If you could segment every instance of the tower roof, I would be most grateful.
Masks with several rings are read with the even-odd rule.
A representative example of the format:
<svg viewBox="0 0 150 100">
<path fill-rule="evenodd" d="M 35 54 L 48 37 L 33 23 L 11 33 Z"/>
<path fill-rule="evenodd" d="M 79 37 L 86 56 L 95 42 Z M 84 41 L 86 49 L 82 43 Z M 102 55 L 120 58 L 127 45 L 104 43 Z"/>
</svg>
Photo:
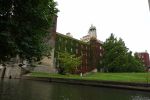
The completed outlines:
<svg viewBox="0 0 150 100">
<path fill-rule="evenodd" d="M 92 25 L 91 25 L 89 29 L 88 34 L 90 35 L 90 39 L 97 39 L 96 27 Z"/>
<path fill-rule="evenodd" d="M 94 27 L 92 23 L 89 29 L 89 31 L 92 30 L 96 30 L 96 29 L 95 25 Z"/>
</svg>

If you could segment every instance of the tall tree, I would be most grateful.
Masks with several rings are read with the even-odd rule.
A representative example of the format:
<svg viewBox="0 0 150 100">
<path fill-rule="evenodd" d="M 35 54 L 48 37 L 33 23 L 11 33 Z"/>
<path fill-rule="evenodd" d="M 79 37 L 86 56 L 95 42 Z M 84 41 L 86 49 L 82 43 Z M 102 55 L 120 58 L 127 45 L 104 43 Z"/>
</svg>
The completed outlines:
<svg viewBox="0 0 150 100">
<path fill-rule="evenodd" d="M 124 41 L 120 38 L 119 37 L 119 41 L 112 33 L 108 39 L 107 38 L 103 45 L 104 51 L 104 52 L 102 60 L 102 66 L 108 70 L 110 72 L 126 72 L 143 71 L 143 67 L 144 68 L 139 60 L 135 59 L 136 58 L 132 56 L 132 52 L 129 52 L 127 47 L 125 45 Z"/>
<path fill-rule="evenodd" d="M 56 7 L 56 2 L 55 2 L 52 0 L 0 0 L 0 48 L 0 60 L 1 62 L 9 60 L 12 57 L 16 56 L 17 54 L 21 57 L 27 59 L 31 59 L 36 58 L 34 59 L 40 58 L 43 54 L 49 48 L 45 42 L 44 39 L 48 34 L 50 32 L 46 31 L 51 27 L 52 23 L 52 18 L 58 11 Z"/>
</svg>

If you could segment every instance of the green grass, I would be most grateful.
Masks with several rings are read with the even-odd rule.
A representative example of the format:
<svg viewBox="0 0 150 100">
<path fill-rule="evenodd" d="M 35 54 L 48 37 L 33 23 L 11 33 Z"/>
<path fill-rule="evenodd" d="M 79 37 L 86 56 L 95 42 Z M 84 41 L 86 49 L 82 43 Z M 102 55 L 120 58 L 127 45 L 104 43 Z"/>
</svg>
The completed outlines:
<svg viewBox="0 0 150 100">
<path fill-rule="evenodd" d="M 62 78 L 66 78 L 77 79 L 92 80 L 99 80 L 110 81 L 125 82 L 132 82 L 141 83 L 145 83 L 149 82 L 150 84 L 150 73 L 91 73 L 87 74 L 82 77 L 79 75 L 70 75 L 72 74 L 66 75 L 54 74 L 44 73 L 38 72 L 34 72 L 30 74 L 31 76 L 38 77 L 47 77 Z"/>
</svg>

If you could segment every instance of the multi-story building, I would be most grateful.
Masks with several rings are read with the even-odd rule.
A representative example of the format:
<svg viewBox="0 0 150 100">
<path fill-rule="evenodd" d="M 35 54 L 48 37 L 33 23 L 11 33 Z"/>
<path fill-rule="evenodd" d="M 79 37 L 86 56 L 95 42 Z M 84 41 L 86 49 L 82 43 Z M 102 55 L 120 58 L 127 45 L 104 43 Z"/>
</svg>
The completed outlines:
<svg viewBox="0 0 150 100">
<path fill-rule="evenodd" d="M 145 66 L 146 67 L 150 67 L 150 63 L 149 54 L 146 50 L 145 52 L 139 52 L 135 54 L 141 59 Z"/>
<path fill-rule="evenodd" d="M 56 33 L 55 48 L 55 59 L 56 67 L 59 68 L 61 66 L 58 59 L 59 55 L 59 52 L 67 52 L 71 54 L 75 54 L 77 57 L 80 56 L 82 61 L 80 62 L 82 62 L 80 66 L 78 66 L 78 71 L 81 72 L 86 72 L 91 70 L 99 66 L 100 65 L 100 61 L 102 57 L 102 46 L 101 41 L 100 43 L 98 39 L 97 41 L 96 30 L 97 29 L 93 26 L 91 26 L 88 33 L 89 37 L 90 37 L 88 41 L 86 38 L 86 41 L 76 40 L 78 39 L 73 38 L 71 34 L 69 33 L 68 33 L 65 35 L 58 33 Z"/>
<path fill-rule="evenodd" d="M 57 16 L 55 16 L 53 22 L 53 26 L 51 27 L 49 31 L 50 35 L 51 36 L 47 38 L 48 42 L 51 46 L 52 48 L 51 53 L 51 57 L 43 57 L 45 58 L 41 61 L 41 65 L 43 65 L 49 67 L 50 70 L 54 70 L 60 67 L 61 65 L 58 59 L 60 51 L 61 52 L 67 52 L 71 54 L 75 54 L 78 58 L 80 56 L 82 61 L 80 62 L 82 62 L 80 66 L 78 66 L 78 72 L 83 72 L 83 73 L 91 70 L 99 66 L 101 61 L 103 49 L 102 48 L 102 43 L 101 41 L 97 39 L 96 28 L 95 26 L 91 25 L 90 29 L 89 27 L 88 36 L 89 36 L 87 40 L 86 38 L 86 41 L 82 39 L 80 40 L 73 38 L 74 37 L 70 34 L 72 33 L 67 33 L 66 35 L 56 32 L 57 22 Z"/>
</svg>

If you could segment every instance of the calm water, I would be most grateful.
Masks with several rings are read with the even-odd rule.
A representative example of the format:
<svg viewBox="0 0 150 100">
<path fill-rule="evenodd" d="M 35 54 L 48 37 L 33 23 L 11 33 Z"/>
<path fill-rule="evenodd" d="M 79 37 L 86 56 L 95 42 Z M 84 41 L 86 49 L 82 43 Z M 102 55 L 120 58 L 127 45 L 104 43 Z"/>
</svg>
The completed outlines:
<svg viewBox="0 0 150 100">
<path fill-rule="evenodd" d="M 9 80 L 0 81 L 0 100 L 150 100 L 150 93 L 148 92 L 133 91 L 118 89 L 107 88 L 97 87 L 84 86 L 76 85 L 61 84 L 57 83 L 41 82 L 37 81 L 21 80 L 11 80 L 13 79 Z"/>
</svg>

